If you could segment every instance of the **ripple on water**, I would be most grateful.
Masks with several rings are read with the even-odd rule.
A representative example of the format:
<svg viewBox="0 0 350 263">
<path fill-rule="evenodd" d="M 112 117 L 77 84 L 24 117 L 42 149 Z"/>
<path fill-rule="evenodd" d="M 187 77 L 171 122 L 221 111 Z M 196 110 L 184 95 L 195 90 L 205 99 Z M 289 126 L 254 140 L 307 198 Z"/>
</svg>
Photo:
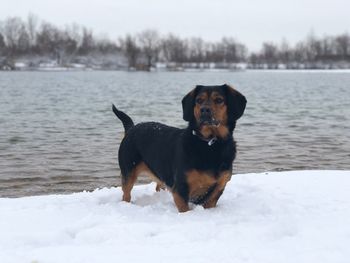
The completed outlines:
<svg viewBox="0 0 350 263">
<path fill-rule="evenodd" d="M 24 137 L 18 136 L 12 136 L 14 137 L 10 137 L 8 140 L 9 143 L 11 144 L 15 144 L 23 142 L 27 141 L 26 140 Z"/>
</svg>

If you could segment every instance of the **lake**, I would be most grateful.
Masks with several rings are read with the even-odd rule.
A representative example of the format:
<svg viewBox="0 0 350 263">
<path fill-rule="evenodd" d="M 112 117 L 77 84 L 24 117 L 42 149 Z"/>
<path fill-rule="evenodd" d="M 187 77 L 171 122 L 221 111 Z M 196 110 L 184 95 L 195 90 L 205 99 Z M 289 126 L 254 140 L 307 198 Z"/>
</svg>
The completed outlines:
<svg viewBox="0 0 350 263">
<path fill-rule="evenodd" d="M 238 147 L 237 159 L 234 164 L 234 173 L 311 169 L 331 169 L 350 170 L 350 72 L 333 71 L 257 71 L 235 72 L 133 72 L 87 71 L 85 72 L 0 72 L 0 197 L 14 197 L 52 193 L 65 193 L 119 185 L 120 181 L 117 157 L 118 148 L 124 131 L 121 123 L 110 110 L 113 103 L 132 117 L 134 122 L 155 121 L 178 127 L 185 127 L 186 123 L 182 119 L 181 99 L 197 84 L 210 85 L 227 83 L 232 85 L 246 96 L 248 102 L 245 114 L 238 122 L 234 134 Z M 138 182 L 146 182 L 145 178 Z"/>
</svg>

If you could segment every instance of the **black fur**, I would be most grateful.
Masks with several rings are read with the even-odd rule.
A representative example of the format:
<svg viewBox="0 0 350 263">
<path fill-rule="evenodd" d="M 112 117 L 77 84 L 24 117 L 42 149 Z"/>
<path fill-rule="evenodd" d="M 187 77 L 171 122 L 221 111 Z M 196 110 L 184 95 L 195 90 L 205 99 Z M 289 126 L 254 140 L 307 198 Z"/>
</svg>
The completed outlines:
<svg viewBox="0 0 350 263">
<path fill-rule="evenodd" d="M 133 128 L 134 124 L 132 120 L 128 115 L 123 112 L 118 110 L 115 106 L 116 105 L 112 104 L 112 109 L 116 116 L 122 121 L 125 131 L 126 133 L 132 126 Z"/>
<path fill-rule="evenodd" d="M 192 200 L 189 196 L 189 187 L 187 183 L 185 173 L 190 170 L 207 171 L 217 177 L 224 171 L 232 172 L 232 164 L 236 154 L 236 144 L 232 136 L 236 121 L 243 113 L 246 102 L 244 96 L 237 92 L 233 92 L 226 84 L 221 86 L 198 86 L 182 100 L 184 119 L 190 123 L 187 128 L 181 129 L 154 122 L 141 123 L 134 126 L 130 117 L 121 111 L 117 110 L 113 104 L 113 110 L 117 117 L 122 120 L 126 134 L 120 145 L 118 158 L 122 176 L 123 182 L 127 180 L 129 175 L 132 171 L 140 162 L 144 162 L 155 175 L 172 191 L 178 193 L 186 203 L 190 201 L 199 204 L 203 204 L 214 189 L 209 189 L 205 195 Z M 195 94 L 203 89 L 213 89 L 220 90 L 225 96 L 226 100 L 229 123 L 228 123 L 230 136 L 226 138 L 217 138 L 217 141 L 209 147 L 208 142 L 193 134 L 197 127 L 194 119 L 193 112 Z"/>
</svg>

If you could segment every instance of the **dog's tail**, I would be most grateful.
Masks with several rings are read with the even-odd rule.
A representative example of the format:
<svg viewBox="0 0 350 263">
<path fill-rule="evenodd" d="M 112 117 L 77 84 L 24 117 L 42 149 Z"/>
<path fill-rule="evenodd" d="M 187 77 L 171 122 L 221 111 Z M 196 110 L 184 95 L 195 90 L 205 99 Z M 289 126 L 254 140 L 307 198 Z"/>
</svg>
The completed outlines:
<svg viewBox="0 0 350 263">
<path fill-rule="evenodd" d="M 112 105 L 112 109 L 116 116 L 121 120 L 125 130 L 125 133 L 131 128 L 135 125 L 134 124 L 131 118 L 125 113 L 117 109 L 113 103 Z"/>
</svg>

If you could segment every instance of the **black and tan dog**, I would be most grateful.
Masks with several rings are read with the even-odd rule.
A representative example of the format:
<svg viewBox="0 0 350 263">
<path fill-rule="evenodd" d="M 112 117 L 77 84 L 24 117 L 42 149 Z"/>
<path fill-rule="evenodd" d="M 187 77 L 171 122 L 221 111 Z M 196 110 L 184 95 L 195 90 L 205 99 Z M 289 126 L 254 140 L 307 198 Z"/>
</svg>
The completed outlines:
<svg viewBox="0 0 350 263">
<path fill-rule="evenodd" d="M 232 174 L 232 164 L 236 154 L 236 145 L 232 135 L 237 121 L 243 114 L 246 104 L 246 99 L 242 94 L 225 84 L 221 86 L 197 86 L 182 99 L 183 119 L 189 123 L 187 129 L 181 129 L 154 122 L 148 122 L 135 125 L 130 117 L 113 106 L 113 111 L 122 122 L 125 129 L 125 136 L 121 143 L 119 150 L 119 163 L 121 171 L 122 180 L 123 200 L 129 202 L 131 198 L 131 191 L 138 176 L 142 174 L 151 176 L 157 183 L 157 192 L 161 188 L 167 187 L 171 192 L 178 210 L 184 212 L 189 210 L 189 202 L 200 204 L 205 208 L 211 208 L 215 206 Z"/>
</svg>

